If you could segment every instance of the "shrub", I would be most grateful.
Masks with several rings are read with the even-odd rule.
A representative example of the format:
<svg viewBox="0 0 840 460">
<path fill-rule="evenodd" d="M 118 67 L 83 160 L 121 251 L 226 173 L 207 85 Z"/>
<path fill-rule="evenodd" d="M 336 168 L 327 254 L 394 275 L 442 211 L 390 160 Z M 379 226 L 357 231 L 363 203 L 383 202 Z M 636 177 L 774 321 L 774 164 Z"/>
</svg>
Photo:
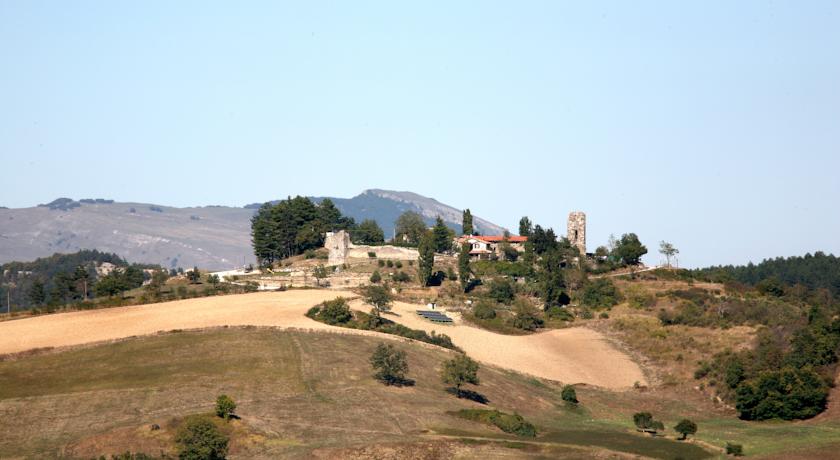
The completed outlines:
<svg viewBox="0 0 840 460">
<path fill-rule="evenodd" d="M 401 269 L 403 267 L 403 263 L 399 260 L 398 260 L 394 262 L 395 269 L 396 268 Z"/>
<path fill-rule="evenodd" d="M 607 319 L 609 318 L 609 314 L 606 312 L 602 312 L 599 314 L 599 318 L 603 319 Z"/>
<path fill-rule="evenodd" d="M 388 260 L 386 261 L 386 265 L 388 268 L 392 268 L 394 265 L 393 261 L 392 260 Z"/>
<path fill-rule="evenodd" d="M 455 272 L 452 268 L 453 267 L 447 267 L 446 274 L 447 279 L 450 281 L 455 281 L 459 278 Z"/>
<path fill-rule="evenodd" d="M 655 296 L 642 287 L 632 285 L 627 287 L 625 294 L 630 307 L 637 309 L 648 309 L 652 307 L 656 304 L 656 300 Z"/>
<path fill-rule="evenodd" d="M 591 309 L 587 308 L 585 308 L 581 310 L 580 314 L 581 318 L 586 319 L 592 319 L 594 318 L 594 314 Z"/>
<path fill-rule="evenodd" d="M 728 441 L 726 444 L 726 454 L 728 455 L 739 456 L 743 456 L 743 448 L 741 444 L 729 443 Z"/>
<path fill-rule="evenodd" d="M 226 419 L 224 420 L 229 420 L 233 415 L 236 408 L 236 404 L 233 399 L 228 396 L 223 394 L 218 397 L 216 401 L 215 411 L 217 416 Z"/>
<path fill-rule="evenodd" d="M 490 283 L 488 296 L 497 302 L 502 303 L 509 303 L 513 301 L 515 296 L 515 291 L 513 285 L 506 279 L 501 280 L 495 280 Z"/>
<path fill-rule="evenodd" d="M 605 278 L 600 278 L 586 285 L 583 290 L 581 297 L 582 304 L 592 307 L 599 308 L 610 308 L 618 303 L 619 299 L 619 292 L 613 283 L 609 280 Z"/>
<path fill-rule="evenodd" d="M 545 312 L 548 317 L 552 319 L 558 319 L 564 321 L 574 321 L 574 317 L 569 311 L 562 307 L 554 305 L 548 308 Z"/>
<path fill-rule="evenodd" d="M 543 327 L 544 322 L 537 314 L 536 310 L 533 306 L 522 303 L 517 306 L 517 310 L 512 320 L 512 324 L 515 328 L 531 331 Z"/>
<path fill-rule="evenodd" d="M 338 297 L 330 301 L 323 302 L 319 312 L 317 313 L 319 317 L 324 323 L 332 325 L 348 323 L 353 318 L 348 304 L 345 298 L 341 297 Z"/>
<path fill-rule="evenodd" d="M 390 344 L 380 343 L 376 348 L 370 358 L 371 367 L 375 370 L 375 378 L 388 385 L 398 384 L 405 381 L 405 375 L 408 370 L 408 366 L 405 352 L 401 350 L 397 350 Z"/>
<path fill-rule="evenodd" d="M 218 430 L 216 425 L 205 417 L 199 416 L 192 416 L 187 418 L 175 436 L 175 441 L 178 445 L 178 454 L 180 460 L 221 460 L 226 457 L 228 449 L 228 438 Z"/>
<path fill-rule="evenodd" d="M 473 314 L 476 318 L 481 319 L 487 320 L 495 318 L 497 316 L 496 311 L 490 303 L 483 301 L 479 301 L 473 309 Z"/>
<path fill-rule="evenodd" d="M 411 280 L 411 277 L 405 272 L 401 271 L 392 275 L 392 279 L 396 282 L 407 282 Z"/>
<path fill-rule="evenodd" d="M 736 408 L 740 413 L 740 418 L 748 420 L 763 420 L 777 418 L 787 420 L 811 418 L 824 410 L 827 402 L 828 391 L 821 377 L 809 367 L 799 369 L 791 367 L 786 367 L 780 370 L 765 371 L 756 378 L 744 382 L 737 386 L 736 393 Z"/>
<path fill-rule="evenodd" d="M 370 282 L 375 284 L 380 282 L 382 278 L 378 270 L 375 270 L 371 276 L 370 278 Z"/>
<path fill-rule="evenodd" d="M 380 260 L 377 261 L 377 264 L 380 268 L 385 267 L 385 261 L 380 259 Z"/>
<path fill-rule="evenodd" d="M 372 251 L 370 251 L 367 253 L 369 258 L 376 258 L 376 253 Z"/>
<path fill-rule="evenodd" d="M 562 400 L 574 404 L 578 404 L 578 400 L 576 396 L 576 392 L 575 388 L 571 385 L 567 385 L 562 388 L 561 396 Z"/>
<path fill-rule="evenodd" d="M 469 409 L 463 409 L 456 413 L 460 417 L 469 420 L 493 425 L 505 432 L 517 435 L 523 437 L 535 437 L 537 433 L 535 426 L 526 420 L 520 415 L 515 413 L 511 414 L 504 413 L 497 410 Z"/>
<path fill-rule="evenodd" d="M 313 259 L 317 257 L 316 251 L 312 249 L 309 249 L 304 252 L 304 258 L 307 259 Z"/>
</svg>

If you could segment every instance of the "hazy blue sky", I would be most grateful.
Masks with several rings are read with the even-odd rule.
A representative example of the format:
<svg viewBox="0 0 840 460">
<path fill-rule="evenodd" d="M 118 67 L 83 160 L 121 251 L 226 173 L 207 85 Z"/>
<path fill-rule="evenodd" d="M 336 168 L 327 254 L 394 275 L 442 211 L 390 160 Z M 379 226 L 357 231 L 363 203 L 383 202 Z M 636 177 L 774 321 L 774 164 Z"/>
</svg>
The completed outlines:
<svg viewBox="0 0 840 460">
<path fill-rule="evenodd" d="M 172 205 L 243 204 L 298 194 L 349 197 L 369 187 L 416 191 L 515 229 L 520 215 L 563 231 L 569 210 L 588 212 L 590 247 L 604 243 L 610 233 L 637 232 L 654 255 L 646 260 L 655 264 L 657 241 L 667 239 L 680 248 L 682 265 L 734 263 L 819 250 L 840 254 L 840 1 L 748 2 L 416 2 L 302 2 L 282 5 L 278 2 L 46 2 L 0 1 L 0 206 L 25 207 L 62 197 L 98 197 Z"/>
</svg>

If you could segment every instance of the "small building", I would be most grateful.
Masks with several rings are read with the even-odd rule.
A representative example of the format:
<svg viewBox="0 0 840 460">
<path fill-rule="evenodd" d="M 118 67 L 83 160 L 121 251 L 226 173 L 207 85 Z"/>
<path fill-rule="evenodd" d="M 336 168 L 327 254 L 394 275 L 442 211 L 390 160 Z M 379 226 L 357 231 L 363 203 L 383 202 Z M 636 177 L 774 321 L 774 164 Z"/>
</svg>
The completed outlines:
<svg viewBox="0 0 840 460">
<path fill-rule="evenodd" d="M 458 247 L 466 243 L 470 245 L 470 253 L 471 259 L 478 260 L 485 260 L 503 256 L 502 251 L 502 243 L 506 237 L 502 235 L 485 236 L 479 235 L 465 235 L 454 239 Z M 524 244 L 528 237 L 511 235 L 506 238 L 511 248 L 519 252 L 525 252 Z"/>
</svg>

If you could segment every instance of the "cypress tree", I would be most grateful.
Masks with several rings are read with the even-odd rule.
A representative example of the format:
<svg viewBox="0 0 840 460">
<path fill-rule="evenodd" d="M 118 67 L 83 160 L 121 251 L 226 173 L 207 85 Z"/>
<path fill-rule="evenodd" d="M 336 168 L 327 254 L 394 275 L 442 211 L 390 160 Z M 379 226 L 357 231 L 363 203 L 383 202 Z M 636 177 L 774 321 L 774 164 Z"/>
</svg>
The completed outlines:
<svg viewBox="0 0 840 460">
<path fill-rule="evenodd" d="M 434 268 L 435 248 L 434 233 L 430 231 L 427 231 L 420 240 L 420 244 L 418 248 L 419 253 L 418 264 L 418 275 L 420 284 L 424 286 L 428 286 L 431 280 Z"/>
<path fill-rule="evenodd" d="M 462 235 L 472 235 L 474 232 L 473 222 L 473 218 L 470 209 L 463 210 L 462 225 Z"/>
</svg>

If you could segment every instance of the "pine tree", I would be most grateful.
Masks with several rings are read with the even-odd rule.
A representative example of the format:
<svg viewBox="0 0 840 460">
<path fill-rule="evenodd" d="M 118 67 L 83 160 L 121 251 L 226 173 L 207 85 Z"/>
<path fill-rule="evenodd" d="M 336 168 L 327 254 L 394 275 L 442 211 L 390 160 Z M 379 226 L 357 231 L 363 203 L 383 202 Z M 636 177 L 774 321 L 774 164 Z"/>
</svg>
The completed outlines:
<svg viewBox="0 0 840 460">
<path fill-rule="evenodd" d="M 435 251 L 441 253 L 451 251 L 452 245 L 453 235 L 440 216 L 436 217 L 436 223 L 432 230 L 434 237 L 434 247 Z"/>
<path fill-rule="evenodd" d="M 435 251 L 434 233 L 430 231 L 427 231 L 420 240 L 420 244 L 418 248 L 419 253 L 418 264 L 418 275 L 420 284 L 428 287 L 431 281 L 434 267 Z"/>
<path fill-rule="evenodd" d="M 463 210 L 462 225 L 462 235 L 472 235 L 474 232 L 473 222 L 473 218 L 470 209 Z"/>
<path fill-rule="evenodd" d="M 530 237 L 533 230 L 533 226 L 530 220 L 527 216 L 523 216 L 519 222 L 519 235 L 521 236 Z"/>
</svg>

